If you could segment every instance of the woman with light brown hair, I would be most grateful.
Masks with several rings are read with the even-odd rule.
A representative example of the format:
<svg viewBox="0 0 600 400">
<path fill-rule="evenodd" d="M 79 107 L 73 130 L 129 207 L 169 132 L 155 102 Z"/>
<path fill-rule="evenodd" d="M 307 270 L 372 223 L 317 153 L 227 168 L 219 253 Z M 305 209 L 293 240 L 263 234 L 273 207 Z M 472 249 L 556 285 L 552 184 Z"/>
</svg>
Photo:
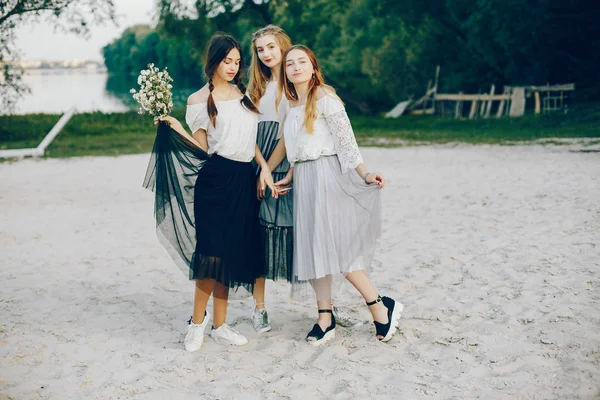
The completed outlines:
<svg viewBox="0 0 600 400">
<path fill-rule="evenodd" d="M 326 85 L 316 57 L 310 49 L 302 45 L 294 45 L 286 51 L 281 68 L 280 88 L 285 99 L 289 102 L 284 127 L 285 144 L 291 172 L 286 178 L 275 183 L 276 188 L 294 183 L 294 243 L 293 280 L 310 282 L 315 292 L 319 314 L 317 322 L 307 336 L 307 342 L 317 346 L 334 337 L 336 324 L 331 305 L 333 278 L 341 274 L 360 292 L 371 312 L 375 326 L 377 339 L 384 342 L 390 340 L 396 330 L 403 305 L 388 297 L 381 297 L 365 272 L 374 258 L 375 248 L 381 234 L 381 191 L 387 184 L 382 175 L 368 171 L 364 163 L 343 104 L 333 88 Z"/>
<path fill-rule="evenodd" d="M 284 53 L 292 46 L 291 40 L 284 30 L 274 25 L 268 25 L 253 33 L 251 50 L 252 58 L 249 70 L 248 96 L 257 105 L 260 111 L 257 136 L 257 143 L 262 154 L 266 160 L 269 168 L 273 173 L 273 180 L 282 180 L 288 173 L 290 166 L 285 156 L 285 147 L 282 135 L 282 126 L 285 119 L 287 102 L 285 98 L 275 105 L 279 92 L 278 83 L 280 79 L 281 67 Z M 259 214 L 261 237 L 261 248 L 264 253 L 264 276 L 257 279 L 254 286 L 253 296 L 255 301 L 251 316 L 252 327 L 259 333 L 270 331 L 271 325 L 265 305 L 265 279 L 285 279 L 289 282 L 293 282 L 293 198 L 290 194 L 291 186 L 279 186 L 280 196 L 276 198 L 272 196 L 270 190 L 260 186 L 256 189 L 261 200 Z M 340 326 L 353 327 L 363 323 L 352 316 L 346 308 L 331 307 Z"/>
</svg>

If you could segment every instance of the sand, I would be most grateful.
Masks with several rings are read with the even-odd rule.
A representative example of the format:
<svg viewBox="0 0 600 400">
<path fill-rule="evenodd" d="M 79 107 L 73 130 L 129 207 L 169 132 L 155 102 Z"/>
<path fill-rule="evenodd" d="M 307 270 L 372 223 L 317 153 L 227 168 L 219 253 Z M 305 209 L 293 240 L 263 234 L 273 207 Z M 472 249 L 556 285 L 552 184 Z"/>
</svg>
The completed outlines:
<svg viewBox="0 0 600 400">
<path fill-rule="evenodd" d="M 337 328 L 337 339 L 318 349 L 302 341 L 317 318 L 312 302 L 290 300 L 288 284 L 277 282 L 268 285 L 267 305 L 274 327 L 268 334 L 255 334 L 248 319 L 253 302 L 244 295 L 230 301 L 228 322 L 251 341 L 244 347 L 222 346 L 207 336 L 200 352 L 185 353 L 182 343 L 192 304 L 193 286 L 170 259 L 157 240 L 154 229 L 152 194 L 140 187 L 149 155 L 63 159 L 24 160 L 0 163 L 0 243 L 2 250 L 0 312 L 0 399 L 369 399 L 600 399 L 600 153 L 578 145 L 479 146 L 449 145 L 389 149 L 365 148 L 363 154 L 368 168 L 382 172 L 390 182 L 384 193 L 384 235 L 371 275 L 381 294 L 392 296 L 405 305 L 398 334 L 387 344 L 376 342 L 372 323 L 350 329 Z M 340 294 L 336 301 L 367 321 L 370 313 L 355 294 Z"/>
</svg>

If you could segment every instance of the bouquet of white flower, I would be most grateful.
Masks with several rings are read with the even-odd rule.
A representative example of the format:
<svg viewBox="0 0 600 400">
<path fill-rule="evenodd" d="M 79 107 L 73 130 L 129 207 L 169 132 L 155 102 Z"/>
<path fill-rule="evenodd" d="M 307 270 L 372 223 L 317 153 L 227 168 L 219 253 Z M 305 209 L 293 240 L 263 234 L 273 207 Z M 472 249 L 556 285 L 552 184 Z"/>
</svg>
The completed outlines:
<svg viewBox="0 0 600 400">
<path fill-rule="evenodd" d="M 139 114 L 147 113 L 153 116 L 156 122 L 162 117 L 167 116 L 171 111 L 173 106 L 171 89 L 173 85 L 169 84 L 174 80 L 169 75 L 165 67 L 162 72 L 150 62 L 147 69 L 140 72 L 137 82 L 140 86 L 139 92 L 132 88 L 130 92 L 138 103 L 140 107 L 138 111 Z"/>
</svg>

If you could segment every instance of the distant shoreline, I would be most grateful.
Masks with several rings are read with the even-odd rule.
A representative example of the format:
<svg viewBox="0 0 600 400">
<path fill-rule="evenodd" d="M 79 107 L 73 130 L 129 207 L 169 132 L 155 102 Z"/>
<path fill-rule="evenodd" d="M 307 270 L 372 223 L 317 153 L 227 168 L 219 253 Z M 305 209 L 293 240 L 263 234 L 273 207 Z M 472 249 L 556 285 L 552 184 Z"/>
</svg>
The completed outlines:
<svg viewBox="0 0 600 400">
<path fill-rule="evenodd" d="M 95 68 L 85 67 L 72 68 L 66 67 L 68 68 L 28 68 L 24 70 L 24 75 L 58 75 L 71 74 L 75 73 L 78 74 L 107 74 L 107 67 L 93 67 Z"/>
</svg>

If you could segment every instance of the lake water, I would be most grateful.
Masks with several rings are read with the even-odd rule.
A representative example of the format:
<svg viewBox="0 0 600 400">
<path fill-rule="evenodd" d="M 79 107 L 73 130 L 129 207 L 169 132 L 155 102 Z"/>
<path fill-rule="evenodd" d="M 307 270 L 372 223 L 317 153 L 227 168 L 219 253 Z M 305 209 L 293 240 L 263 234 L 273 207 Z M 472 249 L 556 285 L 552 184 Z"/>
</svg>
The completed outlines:
<svg viewBox="0 0 600 400">
<path fill-rule="evenodd" d="M 135 81 L 137 77 L 131 77 L 127 79 L 118 79 L 109 76 L 106 72 L 83 69 L 59 69 L 57 70 L 30 70 L 24 75 L 23 80 L 31 89 L 31 93 L 20 99 L 15 110 L 15 114 L 44 113 L 62 113 L 74 106 L 78 112 L 100 111 L 105 112 L 121 112 L 137 108 L 129 92 L 129 88 L 138 87 Z M 186 89 L 173 92 L 175 106 L 181 106 L 185 104 L 185 99 L 193 90 Z"/>
<path fill-rule="evenodd" d="M 74 106 L 79 112 L 93 111 L 114 112 L 125 111 L 129 109 L 121 99 L 107 91 L 108 75 L 104 72 L 100 72 L 93 70 L 41 70 L 27 71 L 22 80 L 31 88 L 31 93 L 23 97 L 17 104 L 16 114 L 39 113 L 62 113 Z"/>
</svg>

